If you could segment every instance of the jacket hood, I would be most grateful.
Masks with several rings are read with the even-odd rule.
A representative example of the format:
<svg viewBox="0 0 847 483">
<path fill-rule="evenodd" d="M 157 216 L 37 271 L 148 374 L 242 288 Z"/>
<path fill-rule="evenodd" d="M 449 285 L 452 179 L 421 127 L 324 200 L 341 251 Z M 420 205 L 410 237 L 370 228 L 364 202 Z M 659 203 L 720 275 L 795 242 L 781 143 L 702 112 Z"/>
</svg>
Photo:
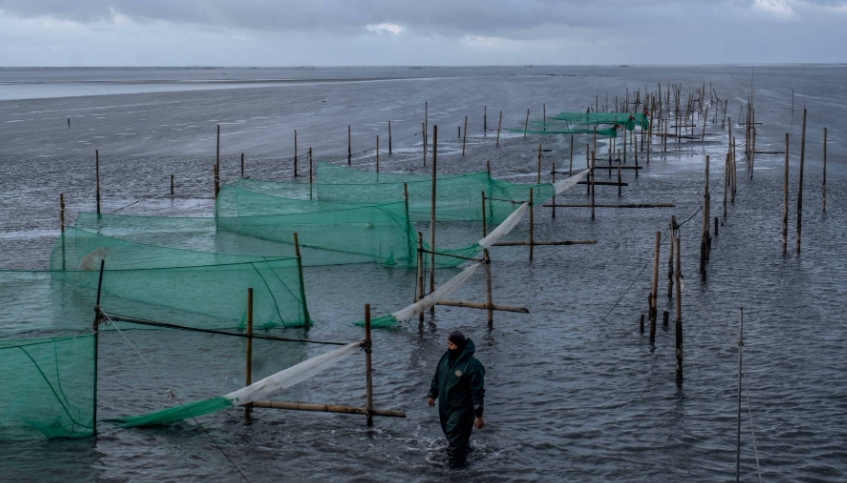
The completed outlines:
<svg viewBox="0 0 847 483">
<path fill-rule="evenodd" d="M 466 342 L 459 355 L 456 359 L 457 362 L 465 359 L 475 354 L 475 345 L 473 341 L 467 337 Z"/>
</svg>

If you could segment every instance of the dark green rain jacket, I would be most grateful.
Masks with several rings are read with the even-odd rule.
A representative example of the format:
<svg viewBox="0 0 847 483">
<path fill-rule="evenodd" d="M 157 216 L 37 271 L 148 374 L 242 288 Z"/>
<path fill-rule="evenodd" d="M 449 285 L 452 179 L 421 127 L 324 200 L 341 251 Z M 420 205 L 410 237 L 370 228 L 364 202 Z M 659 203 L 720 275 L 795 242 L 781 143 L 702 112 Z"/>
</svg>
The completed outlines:
<svg viewBox="0 0 847 483">
<path fill-rule="evenodd" d="M 485 368 L 474 356 L 475 344 L 468 338 L 460 354 L 454 361 L 449 361 L 449 351 L 442 356 L 436 368 L 435 374 L 432 380 L 429 396 L 437 399 L 439 412 L 442 428 L 451 446 L 461 446 L 467 444 L 472 430 L 475 417 L 482 417 L 485 391 L 484 386 Z"/>
</svg>

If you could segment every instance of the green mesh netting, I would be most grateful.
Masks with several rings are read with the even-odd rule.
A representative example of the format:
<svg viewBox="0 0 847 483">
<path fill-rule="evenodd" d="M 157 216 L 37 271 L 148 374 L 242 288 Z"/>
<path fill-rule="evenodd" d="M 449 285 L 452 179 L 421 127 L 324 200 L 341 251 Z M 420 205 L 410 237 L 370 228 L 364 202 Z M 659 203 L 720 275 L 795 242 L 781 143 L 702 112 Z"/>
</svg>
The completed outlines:
<svg viewBox="0 0 847 483">
<path fill-rule="evenodd" d="M 635 126 L 639 126 L 643 129 L 647 129 L 649 125 L 649 117 L 642 113 L 602 113 L 568 112 L 564 111 L 554 116 L 548 116 L 547 121 L 565 121 L 571 124 L 582 125 L 615 124 L 622 125 L 628 130 L 633 130 Z"/>
<path fill-rule="evenodd" d="M 291 327 L 311 324 L 296 259 L 230 254 L 170 248 L 132 242 L 70 227 L 55 243 L 50 260 L 51 276 L 54 282 L 79 289 L 90 310 L 95 300 L 101 260 L 105 260 L 101 305 L 105 312 L 174 323 L 185 326 L 205 328 L 243 328 L 246 320 L 246 296 L 248 288 L 253 287 L 253 325 L 258 328 Z"/>
<path fill-rule="evenodd" d="M 216 397 L 204 400 L 185 404 L 164 410 L 132 417 L 115 418 L 110 421 L 119 423 L 122 428 L 140 427 L 167 424 L 201 416 L 213 413 L 227 408 L 234 407 L 233 402 L 226 398 L 222 397 Z"/>
<path fill-rule="evenodd" d="M 79 438 L 93 435 L 93 429 L 95 372 L 94 367 L 94 338 L 91 334 L 74 337 L 27 339 L 0 339 L 0 428 L 0 440 L 32 439 L 41 437 L 54 438 Z"/>
<path fill-rule="evenodd" d="M 409 193 L 408 213 L 412 222 L 429 222 L 431 214 L 431 176 L 411 173 L 379 173 L 319 162 L 317 166 L 316 180 L 312 188 L 312 200 L 346 203 L 364 203 L 381 204 L 404 201 L 404 183 Z M 482 219 L 482 192 L 490 199 L 486 204 L 486 219 L 489 224 L 496 225 L 506 219 L 517 207 L 519 203 L 528 200 L 530 188 L 534 191 L 534 204 L 543 203 L 555 193 L 552 184 L 518 184 L 492 178 L 487 171 L 452 175 L 438 175 L 436 194 L 436 217 L 438 222 L 463 221 L 478 221 Z M 309 187 L 301 183 L 287 183 L 241 179 L 234 184 L 237 188 L 292 199 L 308 199 Z"/>
<path fill-rule="evenodd" d="M 568 128 L 560 123 L 542 122 L 532 123 L 531 129 L 525 129 L 511 128 L 507 131 L 521 133 L 547 135 L 552 135 L 589 134 L 593 135 L 595 133 L 599 136 L 613 138 L 617 138 L 617 131 L 614 127 L 601 129 L 573 128 Z"/>
</svg>

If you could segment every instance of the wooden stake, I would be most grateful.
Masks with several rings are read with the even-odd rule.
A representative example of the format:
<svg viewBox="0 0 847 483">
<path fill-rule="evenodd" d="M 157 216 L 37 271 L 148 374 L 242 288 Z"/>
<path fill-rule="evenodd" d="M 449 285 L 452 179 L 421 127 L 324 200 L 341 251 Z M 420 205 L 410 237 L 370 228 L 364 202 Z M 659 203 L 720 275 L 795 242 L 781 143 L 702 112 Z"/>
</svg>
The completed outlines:
<svg viewBox="0 0 847 483">
<path fill-rule="evenodd" d="M 669 233 L 670 240 L 669 247 L 668 270 L 667 274 L 668 276 L 668 289 L 667 296 L 670 300 L 673 296 L 674 272 L 675 241 L 676 231 L 676 223 L 674 215 L 671 215 Z"/>
<path fill-rule="evenodd" d="M 313 199 L 313 164 L 312 149 L 310 146 L 308 150 L 309 168 L 309 178 L 310 196 L 310 200 Z"/>
<path fill-rule="evenodd" d="M 379 171 L 379 136 L 377 133 L 376 138 L 376 172 L 378 175 Z"/>
<path fill-rule="evenodd" d="M 705 165 L 705 176 L 704 185 L 703 204 L 702 208 L 703 216 L 701 227 L 700 261 L 700 272 L 701 276 L 705 281 L 706 271 L 706 262 L 708 258 L 707 252 L 708 252 L 709 225 L 710 221 L 709 212 L 709 157 L 707 154 Z"/>
<path fill-rule="evenodd" d="M 247 308 L 246 333 L 247 337 L 246 342 L 246 379 L 245 386 L 250 386 L 252 383 L 252 345 L 253 323 L 253 289 L 248 287 L 247 300 Z M 251 420 L 252 407 L 248 403 L 244 408 L 245 412 L 245 420 L 249 423 Z"/>
<path fill-rule="evenodd" d="M 654 346 L 655 342 L 656 323 L 657 313 L 658 281 L 659 273 L 660 250 L 662 233 L 658 230 L 655 234 L 654 259 L 653 268 L 653 277 L 652 290 L 650 294 L 649 314 L 650 322 L 650 344 Z"/>
<path fill-rule="evenodd" d="M 241 178 L 244 178 L 244 160 L 245 156 L 244 153 L 241 153 Z"/>
<path fill-rule="evenodd" d="M 96 211 L 99 216 L 101 213 L 101 198 L 100 187 L 99 164 L 99 150 L 95 150 L 95 164 L 96 186 Z M 217 186 L 216 191 L 217 193 Z"/>
<path fill-rule="evenodd" d="M 60 193 L 60 227 L 62 251 L 62 270 L 66 270 L 66 263 L 65 252 L 66 254 L 64 234 L 65 228 L 65 207 L 63 194 Z"/>
<path fill-rule="evenodd" d="M 484 133 L 484 137 L 487 136 L 487 106 L 484 106 L 484 130 L 483 128 Z"/>
<path fill-rule="evenodd" d="M 436 168 L 437 164 L 437 125 L 433 125 L 433 137 L 432 170 L 431 193 L 431 209 L 430 226 L 431 230 L 430 237 L 431 262 L 430 271 L 430 293 L 435 292 L 435 271 L 436 229 L 436 198 L 437 172 Z M 430 308 L 430 312 L 434 314 L 434 305 Z"/>
<path fill-rule="evenodd" d="M 218 124 L 216 129 L 217 133 L 216 138 L 216 160 L 215 164 L 217 171 L 218 176 L 220 172 L 220 139 L 221 137 L 220 132 L 221 128 L 219 124 Z M 217 187 L 216 190 L 217 193 Z"/>
<path fill-rule="evenodd" d="M 486 296 L 487 314 L 487 322 L 489 329 L 493 329 L 493 302 L 490 261 L 490 257 L 488 249 L 483 249 L 483 257 L 485 265 Z"/>
<path fill-rule="evenodd" d="M 533 196 L 533 190 L 534 189 L 530 188 L 529 195 L 529 203 L 528 207 L 529 211 L 529 260 L 532 261 L 535 241 L 534 240 L 534 219 Z"/>
<path fill-rule="evenodd" d="M 482 193 L 482 224 L 483 238 L 487 237 L 487 231 L 486 208 L 486 195 L 484 190 L 480 193 Z"/>
<path fill-rule="evenodd" d="M 730 174 L 730 154 L 731 153 L 727 152 L 725 160 L 725 167 L 723 193 L 723 216 L 725 220 L 727 216 L 727 194 L 729 182 Z"/>
<path fill-rule="evenodd" d="M 526 138 L 527 134 L 528 125 L 528 121 L 530 112 L 530 110 L 531 109 L 527 108 L 527 112 L 525 124 L 524 138 Z"/>
<path fill-rule="evenodd" d="M 352 161 L 352 146 L 351 131 L 351 127 L 352 126 L 348 125 L 348 166 L 350 166 Z"/>
<path fill-rule="evenodd" d="M 502 111 L 501 109 L 499 116 L 497 132 L 496 145 L 498 148 L 499 146 L 499 140 L 502 122 Z"/>
<path fill-rule="evenodd" d="M 827 129 L 825 126 L 823 129 L 823 168 L 822 191 L 822 212 L 826 213 L 826 176 L 827 154 Z"/>
<path fill-rule="evenodd" d="M 552 197 L 552 202 L 553 206 L 552 211 L 552 216 L 551 214 L 552 219 L 555 219 L 556 213 L 555 204 L 556 206 L 556 199 L 555 190 L 554 193 Z M 555 163 L 551 163 L 551 184 L 555 185 Z"/>
<path fill-rule="evenodd" d="M 620 158 L 617 163 L 617 172 L 618 194 L 619 199 L 622 195 L 622 185 L 623 187 L 621 172 L 621 163 Z M 636 169 L 636 173 L 638 172 Z M 555 200 L 554 198 L 554 202 L 555 204 Z"/>
<path fill-rule="evenodd" d="M 572 176 L 573 161 L 574 147 L 574 135 L 570 135 L 570 147 L 569 160 L 569 164 L 568 177 Z"/>
<path fill-rule="evenodd" d="M 541 172 L 542 150 L 542 143 L 539 143 L 538 147 L 537 164 L 537 183 L 535 184 L 541 184 Z"/>
<path fill-rule="evenodd" d="M 590 175 L 591 183 L 591 220 L 595 220 L 595 186 L 594 188 L 595 174 L 596 170 L 594 169 L 596 160 L 595 159 L 595 151 L 591 151 L 591 163 L 592 169 L 589 174 Z"/>
<path fill-rule="evenodd" d="M 297 130 L 294 130 L 294 163 L 293 161 L 294 169 L 294 177 L 298 176 L 297 172 L 298 160 L 298 141 Z"/>
<path fill-rule="evenodd" d="M 365 320 L 365 343 L 364 350 L 365 354 L 366 378 L 366 403 L 365 407 L 367 412 L 367 427 L 373 426 L 373 392 L 372 369 L 372 350 L 371 327 L 371 323 L 370 304 L 365 304 L 364 312 Z"/>
<path fill-rule="evenodd" d="M 392 154 L 392 135 L 391 126 L 391 122 L 389 119 L 388 124 L 388 130 L 389 142 L 388 146 L 389 150 L 389 156 L 393 155 Z"/>
<path fill-rule="evenodd" d="M 100 307 L 102 283 L 105 266 L 105 260 L 101 259 L 95 307 L 95 317 L 92 328 L 94 335 L 93 386 L 93 402 L 92 427 L 93 435 L 97 438 L 97 400 L 98 390 L 97 392 L 99 349 L 99 326 L 103 318 L 103 314 Z"/>
<path fill-rule="evenodd" d="M 669 312 L 667 311 L 663 311 L 663 327 L 668 327 L 669 323 Z M 673 242 L 671 242 L 671 246 L 673 246 Z"/>
<path fill-rule="evenodd" d="M 465 154 L 466 143 L 467 131 L 467 114 L 464 118 L 464 132 L 462 138 L 462 156 L 466 155 Z"/>
<path fill-rule="evenodd" d="M 546 104 L 547 103 L 543 104 L 543 129 L 545 133 L 546 131 Z"/>
<path fill-rule="evenodd" d="M 705 133 L 708 116 L 709 108 L 709 106 L 706 106 L 705 113 L 705 117 L 702 119 L 703 123 L 701 135 L 701 140 L 705 140 Z"/>
<path fill-rule="evenodd" d="M 425 290 L 424 285 L 424 251 L 422 237 L 422 233 L 418 231 L 417 267 L 418 265 L 417 278 L 417 295 L 415 301 L 416 302 L 424 298 L 424 294 Z M 423 328 L 424 315 L 422 310 L 419 314 L 419 328 Z"/>
<path fill-rule="evenodd" d="M 299 243 L 298 234 L 293 232 L 293 241 L 295 250 L 295 254 L 297 262 L 298 276 L 300 300 L 302 301 L 304 322 L 307 326 L 311 321 L 308 309 L 303 272 L 303 267 Z"/>
<path fill-rule="evenodd" d="M 797 227 L 796 252 L 799 253 L 801 248 L 802 209 L 802 200 L 803 182 L 804 168 L 805 146 L 805 139 L 806 125 L 807 111 L 804 107 L 803 114 L 801 137 L 800 161 L 799 174 L 798 192 L 797 205 Z"/>
<path fill-rule="evenodd" d="M 683 379 L 683 340 L 681 284 L 681 267 L 680 238 L 675 239 L 676 251 L 676 299 L 675 303 L 676 315 L 675 329 L 676 341 L 676 377 L 677 383 L 681 383 Z"/>
<path fill-rule="evenodd" d="M 171 174 L 170 179 L 170 193 L 173 197 L 174 193 L 174 176 L 175 175 Z"/>
<path fill-rule="evenodd" d="M 423 153 L 423 166 L 426 167 L 426 123 L 422 121 L 422 137 L 423 141 L 422 145 Z"/>
</svg>

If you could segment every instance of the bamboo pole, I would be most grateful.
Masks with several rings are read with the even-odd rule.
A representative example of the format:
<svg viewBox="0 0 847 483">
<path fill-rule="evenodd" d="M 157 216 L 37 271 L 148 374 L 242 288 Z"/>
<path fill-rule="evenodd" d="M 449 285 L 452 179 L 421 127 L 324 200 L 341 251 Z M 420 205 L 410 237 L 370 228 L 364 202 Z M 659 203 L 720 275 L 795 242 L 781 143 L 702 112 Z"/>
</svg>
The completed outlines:
<svg viewBox="0 0 847 483">
<path fill-rule="evenodd" d="M 423 166 L 426 167 L 426 123 L 422 121 L 422 133 L 421 131 L 423 143 L 422 141 L 423 159 Z"/>
<path fill-rule="evenodd" d="M 710 221 L 709 212 L 710 199 L 709 190 L 709 157 L 707 154 L 705 165 L 705 174 L 704 185 L 703 204 L 702 208 L 703 216 L 701 227 L 700 260 L 700 273 L 703 280 L 705 280 L 706 274 L 706 262 L 708 258 L 708 253 L 709 225 Z"/>
<path fill-rule="evenodd" d="M 729 182 L 730 172 L 730 154 L 728 151 L 725 158 L 724 174 L 723 187 L 723 216 L 725 220 L 727 216 L 727 194 Z"/>
<path fill-rule="evenodd" d="M 99 341 L 99 326 L 103 318 L 103 314 L 100 307 L 102 284 L 105 266 L 105 260 L 101 259 L 96 298 L 96 303 L 94 308 L 95 312 L 95 318 L 92 325 L 94 340 L 93 375 L 93 400 L 92 429 L 94 437 L 97 438 L 97 431 L 98 383 L 97 385 L 98 377 Z"/>
<path fill-rule="evenodd" d="M 246 374 L 245 387 L 252 385 L 252 346 L 253 324 L 253 289 L 248 287 L 247 298 L 246 342 Z M 252 408 L 248 403 L 244 408 L 245 413 L 244 414 L 246 422 L 250 423 Z"/>
<path fill-rule="evenodd" d="M 740 466 L 741 444 L 741 406 L 742 384 L 743 362 L 743 307 L 740 307 L 739 330 L 738 340 L 737 344 L 738 348 L 738 379 L 737 402 L 737 415 L 736 438 L 737 447 L 736 450 L 736 483 L 740 482 Z"/>
<path fill-rule="evenodd" d="M 674 272 L 674 259 L 675 249 L 676 223 L 675 216 L 671 215 L 669 231 L 670 242 L 669 245 L 668 272 L 667 271 L 668 279 L 668 289 L 667 296 L 670 300 L 673 296 Z"/>
<path fill-rule="evenodd" d="M 416 303 L 423 298 L 425 289 L 424 286 L 424 253 L 422 237 L 422 233 L 418 231 L 417 267 L 418 265 L 417 276 L 417 295 L 415 301 Z M 423 327 L 424 314 L 422 310 L 419 313 L 419 328 Z"/>
<path fill-rule="evenodd" d="M 435 271 L 436 229 L 436 198 L 437 172 L 436 168 L 437 164 L 437 125 L 433 125 L 433 137 L 432 170 L 431 193 L 430 242 L 431 257 L 430 276 L 430 293 L 435 292 Z M 430 309 L 430 313 L 434 314 L 434 304 Z"/>
<path fill-rule="evenodd" d="M 570 240 L 546 241 L 535 241 L 531 243 L 525 239 L 521 241 L 508 241 L 495 243 L 491 246 L 529 246 L 530 244 L 534 246 L 564 246 L 581 245 L 596 244 L 598 240 Z"/>
<path fill-rule="evenodd" d="M 393 155 L 392 150 L 392 143 L 393 145 L 392 137 L 391 122 L 389 119 L 388 124 L 388 128 L 389 144 L 388 142 L 389 156 Z"/>
<path fill-rule="evenodd" d="M 570 135 L 570 147 L 569 160 L 569 164 L 568 177 L 572 176 L 573 161 L 574 141 L 574 135 Z"/>
<path fill-rule="evenodd" d="M 173 196 L 174 194 L 174 176 L 172 173 L 170 176 L 170 195 Z"/>
<path fill-rule="evenodd" d="M 491 269 L 491 263 L 488 249 L 483 249 L 483 257 L 485 265 L 486 298 L 487 312 L 487 322 L 489 329 L 493 329 L 493 297 L 492 292 Z"/>
<path fill-rule="evenodd" d="M 276 401 L 262 400 L 258 400 L 250 404 L 255 408 L 263 408 L 300 411 L 337 413 L 342 414 L 352 414 L 367 415 L 369 409 L 365 408 L 337 405 Z M 406 412 L 399 410 L 374 409 L 369 410 L 371 414 L 377 416 L 406 418 Z"/>
<path fill-rule="evenodd" d="M 594 186 L 595 178 L 595 174 L 596 170 L 594 169 L 596 160 L 595 159 L 595 151 L 591 151 L 591 161 L 592 169 L 589 174 L 591 178 L 591 220 L 595 219 L 595 190 Z"/>
<path fill-rule="evenodd" d="M 534 216 L 533 197 L 533 193 L 534 189 L 530 188 L 529 193 L 529 203 L 528 207 L 529 211 L 529 260 L 532 261 L 533 259 L 534 245 L 535 245 L 534 236 Z"/>
<path fill-rule="evenodd" d="M 826 177 L 827 155 L 827 129 L 825 126 L 823 129 L 823 168 L 822 191 L 822 212 L 826 213 Z"/>
<path fill-rule="evenodd" d="M 480 193 L 482 193 L 482 224 L 483 238 L 487 237 L 487 231 L 486 208 L 486 195 L 484 190 Z"/>
<path fill-rule="evenodd" d="M 807 111 L 804 107 L 803 114 L 801 137 L 800 159 L 799 174 L 797 207 L 797 227 L 796 252 L 799 253 L 801 248 L 802 209 L 802 198 L 803 184 L 804 168 L 805 146 L 805 139 L 806 125 Z"/>
<path fill-rule="evenodd" d="M 632 209 L 661 208 L 672 208 L 677 206 L 673 203 L 643 203 L 621 204 L 600 204 L 583 203 L 581 204 L 556 204 L 555 208 L 609 208 Z M 555 205 L 549 204 L 544 204 L 543 207 L 549 207 L 551 208 Z"/>
<path fill-rule="evenodd" d="M 650 317 L 650 344 L 655 345 L 657 310 L 658 284 L 661 240 L 662 233 L 659 231 L 655 231 L 655 239 L 652 290 L 650 296 L 649 319 Z"/>
<path fill-rule="evenodd" d="M 220 124 L 217 124 L 216 129 L 217 134 L 216 135 L 216 160 L 215 164 L 218 176 L 220 172 L 220 146 L 221 132 L 221 128 Z M 216 185 L 216 193 L 218 191 Z"/>
<path fill-rule="evenodd" d="M 60 234 L 62 249 L 62 270 L 64 271 L 66 268 L 66 252 L 64 235 L 65 227 L 65 208 L 64 197 L 62 193 L 60 193 Z"/>
<path fill-rule="evenodd" d="M 528 137 L 527 136 L 528 122 L 530 112 L 530 108 L 527 108 L 527 112 L 526 116 L 525 125 L 524 138 Z"/>
<path fill-rule="evenodd" d="M 378 175 L 379 171 L 379 136 L 377 133 L 376 138 L 376 172 Z"/>
<path fill-rule="evenodd" d="M 496 146 L 499 147 L 499 140 L 502 122 L 502 111 L 501 109 L 499 116 L 496 141 Z"/>
<path fill-rule="evenodd" d="M 551 217 L 555 220 L 556 211 L 555 206 L 556 202 L 556 198 L 555 191 L 552 197 L 552 204 L 554 205 L 552 209 L 552 213 Z M 551 184 L 555 185 L 555 163 L 551 163 Z"/>
<path fill-rule="evenodd" d="M 675 327 L 676 363 L 676 379 L 678 384 L 682 382 L 683 378 L 683 344 L 682 305 L 681 282 L 681 252 L 680 240 L 678 237 L 675 242 L 676 248 L 676 268 L 675 272 L 676 282 L 676 299 L 675 303 L 676 315 Z"/>
<path fill-rule="evenodd" d="M 709 106 L 706 106 L 705 113 L 705 117 L 702 119 L 703 123 L 701 134 L 701 141 L 705 139 L 705 132 L 707 123 L 709 108 Z"/>
<path fill-rule="evenodd" d="M 218 169 L 217 165 L 213 165 L 214 194 L 214 198 L 217 199 L 218 194 L 219 190 L 219 184 Z"/>
<path fill-rule="evenodd" d="M 467 114 L 464 118 L 464 129 L 462 139 L 462 156 L 466 155 L 465 154 L 466 145 L 467 129 Z"/>
<path fill-rule="evenodd" d="M 99 163 L 99 150 L 95 150 L 95 172 L 96 178 L 95 182 L 96 186 L 96 211 L 99 216 L 101 213 L 101 197 L 100 186 Z M 216 191 L 217 193 L 217 186 Z"/>
<path fill-rule="evenodd" d="M 313 164 L 312 149 L 310 146 L 308 150 L 309 170 L 309 180 L 310 196 L 310 200 L 313 199 Z"/>
<path fill-rule="evenodd" d="M 301 254 L 299 244 L 298 234 L 293 232 L 293 239 L 297 264 L 300 299 L 302 303 L 303 309 L 304 322 L 308 325 L 311 321 L 308 309 L 305 288 L 303 272 L 303 267 Z"/>
<path fill-rule="evenodd" d="M 618 160 L 617 165 L 617 172 L 618 194 L 619 199 L 622 195 L 622 190 L 623 182 L 622 184 L 621 166 L 621 162 L 622 161 Z M 555 203 L 555 199 L 554 197 L 553 203 Z M 636 173 L 638 172 L 636 169 Z"/>
<path fill-rule="evenodd" d="M 542 143 L 539 143 L 538 147 L 537 164 L 537 180 L 536 184 L 541 184 L 541 172 L 542 150 Z"/>
<path fill-rule="evenodd" d="M 298 176 L 297 170 L 298 162 L 298 140 L 297 131 L 295 128 L 294 133 L 294 159 L 293 163 L 294 167 L 294 177 Z"/>
<path fill-rule="evenodd" d="M 244 168 L 245 154 L 243 153 L 241 153 L 241 174 L 241 178 L 244 178 Z"/>
<path fill-rule="evenodd" d="M 751 132 L 752 131 L 751 135 L 752 145 L 750 149 L 750 166 L 749 164 L 750 178 L 752 181 L 753 177 L 754 166 L 755 156 L 755 151 L 757 131 L 755 127 L 751 128 Z"/>
<path fill-rule="evenodd" d="M 365 336 L 364 345 L 366 373 L 366 404 L 365 408 L 367 413 L 367 427 L 373 426 L 373 392 L 372 369 L 372 350 L 371 327 L 371 323 L 370 304 L 365 304 L 364 308 L 365 324 Z"/>
</svg>

